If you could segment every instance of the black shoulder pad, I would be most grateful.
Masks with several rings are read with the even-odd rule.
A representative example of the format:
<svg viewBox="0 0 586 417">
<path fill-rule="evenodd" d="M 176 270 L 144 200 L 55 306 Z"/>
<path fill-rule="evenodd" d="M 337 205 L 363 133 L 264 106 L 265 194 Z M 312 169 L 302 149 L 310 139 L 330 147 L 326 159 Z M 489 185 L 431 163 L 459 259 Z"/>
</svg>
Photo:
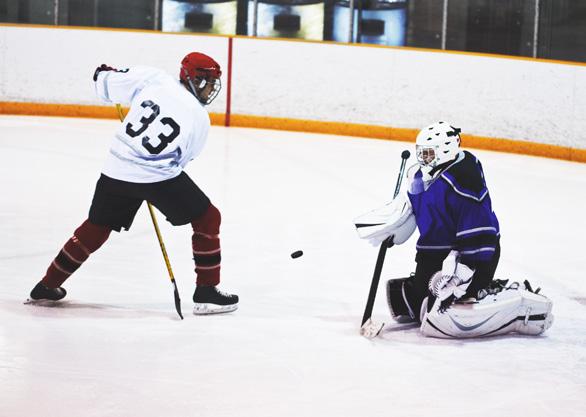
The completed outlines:
<svg viewBox="0 0 586 417">
<path fill-rule="evenodd" d="M 478 201 L 482 201 L 488 193 L 481 164 L 474 155 L 464 150 L 464 158 L 460 161 L 451 166 L 441 174 L 442 179 L 446 181 L 457 193 L 465 197 Z"/>
</svg>

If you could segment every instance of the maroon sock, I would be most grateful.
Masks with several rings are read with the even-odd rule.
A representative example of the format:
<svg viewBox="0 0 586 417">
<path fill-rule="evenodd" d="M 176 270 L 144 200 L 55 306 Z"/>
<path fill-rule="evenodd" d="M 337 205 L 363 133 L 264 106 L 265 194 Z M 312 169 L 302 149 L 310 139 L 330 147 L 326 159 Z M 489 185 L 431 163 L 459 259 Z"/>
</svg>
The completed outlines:
<svg viewBox="0 0 586 417">
<path fill-rule="evenodd" d="M 219 210 L 214 206 L 211 203 L 206 212 L 201 216 L 191 222 L 194 232 L 192 239 L 192 246 L 194 258 L 196 266 L 195 271 L 197 276 L 196 283 L 198 285 L 214 286 L 219 284 L 220 280 L 221 248 L 220 250 L 219 230 L 221 221 L 221 216 Z"/>
<path fill-rule="evenodd" d="M 42 281 L 44 285 L 50 288 L 56 288 L 62 285 L 67 278 L 81 266 L 81 264 L 107 240 L 111 231 L 110 227 L 94 225 L 87 220 L 76 229 L 73 236 L 67 241 L 57 256 L 50 265 Z"/>
</svg>

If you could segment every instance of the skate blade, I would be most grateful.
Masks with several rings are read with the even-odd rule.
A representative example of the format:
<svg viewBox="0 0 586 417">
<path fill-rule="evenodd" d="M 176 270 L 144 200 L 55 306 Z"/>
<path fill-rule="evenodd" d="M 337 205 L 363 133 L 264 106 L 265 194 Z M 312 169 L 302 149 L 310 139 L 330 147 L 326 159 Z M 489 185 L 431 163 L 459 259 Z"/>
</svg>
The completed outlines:
<svg viewBox="0 0 586 417">
<path fill-rule="evenodd" d="M 379 324 L 375 323 L 370 319 L 368 319 L 362 327 L 361 326 L 360 333 L 361 335 L 369 339 L 372 339 L 379 335 L 381 331 L 384 326 L 384 322 Z"/>
<path fill-rule="evenodd" d="M 49 300 L 45 299 L 37 300 L 29 298 L 28 298 L 22 303 L 26 305 L 31 305 L 47 307 L 52 307 L 61 305 L 64 303 L 60 300 Z"/>
<path fill-rule="evenodd" d="M 238 304 L 234 304 L 230 305 L 222 306 L 214 304 L 202 303 L 195 303 L 193 311 L 193 315 L 202 315 L 219 314 L 226 313 L 234 311 L 238 308 Z"/>
</svg>

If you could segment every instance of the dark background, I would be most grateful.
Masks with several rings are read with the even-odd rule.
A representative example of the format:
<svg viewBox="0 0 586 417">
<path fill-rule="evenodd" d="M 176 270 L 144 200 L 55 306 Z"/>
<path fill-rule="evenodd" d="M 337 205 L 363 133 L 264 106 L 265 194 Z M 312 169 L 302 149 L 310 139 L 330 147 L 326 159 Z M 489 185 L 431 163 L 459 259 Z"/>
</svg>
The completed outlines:
<svg viewBox="0 0 586 417">
<path fill-rule="evenodd" d="M 445 42 L 446 49 L 523 56 L 533 56 L 535 50 L 537 57 L 573 61 L 586 62 L 586 1 L 566 0 L 452 0 L 448 2 L 447 32 Z M 163 0 L 59 0 L 57 14 L 54 0 L 0 0 L 0 22 L 83 26 L 161 30 Z M 406 0 L 401 6 L 407 9 L 405 46 L 440 49 L 442 44 L 443 0 Z M 346 7 L 349 1 L 271 0 L 258 3 L 300 6 L 319 3 L 324 5 L 323 40 L 332 40 L 333 14 L 334 3 Z M 237 12 L 236 32 L 240 35 L 247 35 L 247 20 L 250 0 L 237 0 Z M 391 2 L 379 0 L 356 0 L 354 4 L 358 15 L 365 11 L 398 6 Z M 294 37 L 298 19 L 296 15 L 281 15 L 275 18 L 275 24 L 287 28 L 283 36 Z M 360 42 L 363 31 L 378 30 L 377 21 L 358 19 L 356 38 Z M 537 47 L 534 46 L 536 3 L 539 7 Z M 186 3 L 216 3 L 220 0 L 197 1 L 185 0 Z"/>
</svg>

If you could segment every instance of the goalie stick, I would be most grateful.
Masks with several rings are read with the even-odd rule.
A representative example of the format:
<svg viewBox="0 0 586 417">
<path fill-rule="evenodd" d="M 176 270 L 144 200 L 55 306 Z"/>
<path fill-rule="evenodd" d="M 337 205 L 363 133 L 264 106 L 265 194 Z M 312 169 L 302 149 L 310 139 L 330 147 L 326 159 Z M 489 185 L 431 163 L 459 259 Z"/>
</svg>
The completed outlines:
<svg viewBox="0 0 586 417">
<path fill-rule="evenodd" d="M 181 309 L 181 302 L 178 290 L 172 270 L 171 266 L 162 237 L 155 214 L 154 210 L 150 202 L 147 201 L 147 205 L 150 215 L 156 234 L 160 247 L 166 266 L 168 271 L 169 277 L 174 288 L 174 298 L 176 310 L 178 314 L 183 321 L 184 318 Z M 116 104 L 116 107 L 120 121 L 124 121 L 124 116 L 121 104 Z"/>
<path fill-rule="evenodd" d="M 378 324 L 373 322 L 371 318 L 375 299 L 378 286 L 386 253 L 386 251 L 394 245 L 393 236 L 391 236 L 382 242 L 379 250 L 372 279 L 367 301 L 364 312 L 361 327 L 360 334 L 368 338 L 374 338 L 380 333 L 385 323 Z M 399 192 L 404 174 L 406 162 L 410 155 L 410 151 L 406 150 L 401 153 L 401 163 L 393 198 L 396 198 Z"/>
</svg>

